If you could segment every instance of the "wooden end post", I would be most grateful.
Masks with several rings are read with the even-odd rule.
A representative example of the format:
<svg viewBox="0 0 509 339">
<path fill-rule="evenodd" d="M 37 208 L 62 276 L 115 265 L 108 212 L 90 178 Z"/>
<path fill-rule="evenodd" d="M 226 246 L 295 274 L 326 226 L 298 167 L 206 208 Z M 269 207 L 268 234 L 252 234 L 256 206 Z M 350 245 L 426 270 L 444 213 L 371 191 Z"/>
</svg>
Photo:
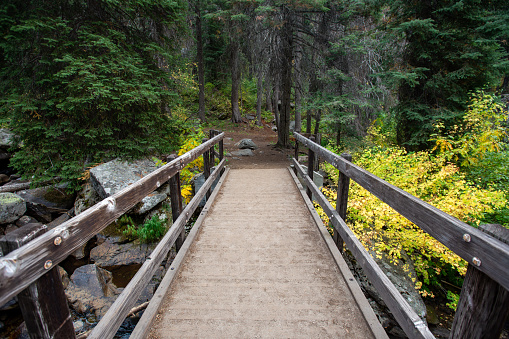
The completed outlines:
<svg viewBox="0 0 509 339">
<path fill-rule="evenodd" d="M 211 166 L 209 161 L 210 159 L 209 152 L 213 151 L 211 148 L 203 153 L 204 165 L 204 175 L 205 181 L 209 178 L 210 174 L 210 170 Z M 206 194 L 206 199 L 208 202 L 208 200 L 210 196 L 210 190 L 208 190 Z M 205 138 L 202 140 L 204 144 L 207 141 L 209 141 Z"/>
<path fill-rule="evenodd" d="M 315 158 L 314 152 L 313 152 L 311 148 L 309 148 L 308 151 L 308 164 L 307 173 L 311 180 L 313 181 L 314 162 Z M 306 191 L 308 196 L 312 201 L 312 194 L 310 188 L 306 188 L 308 189 Z M 312 135 L 309 139 L 313 142 L 315 141 L 315 139 Z"/>
<path fill-rule="evenodd" d="M 474 264 L 469 264 L 467 270 L 461 293 L 449 338 L 468 338 L 472 339 L 487 338 L 499 338 L 505 324 L 509 312 L 509 292 L 485 274 L 475 267 L 475 263 L 482 265 L 478 258 L 474 258 Z M 500 225 L 490 224 L 479 226 L 479 229 L 488 234 L 507 244 L 509 243 L 509 230 Z M 467 233 L 462 240 L 468 242 L 470 239 Z"/>
<path fill-rule="evenodd" d="M 181 213 L 182 209 L 182 199 L 180 185 L 180 176 L 178 171 L 174 176 L 171 177 L 169 181 L 170 189 L 170 198 L 172 214 L 172 219 L 174 223 Z M 176 240 L 175 244 L 177 253 L 182 246 L 185 240 L 185 228 L 183 228 L 182 232 Z M 171 161 L 177 158 L 176 154 L 169 155 L 169 160 Z"/>
<path fill-rule="evenodd" d="M 349 190 L 350 178 L 346 175 L 339 171 L 338 184 L 337 196 L 336 209 L 340 217 L 346 222 L 347 210 L 348 194 Z M 335 229 L 333 239 L 341 253 L 343 253 L 344 247 L 344 243 L 342 239 L 339 235 Z M 340 156 L 351 163 L 352 157 L 349 153 L 344 153 Z"/>
<path fill-rule="evenodd" d="M 56 339 L 75 338 L 75 333 L 72 318 L 68 307 L 67 300 L 57 267 L 52 265 L 52 261 L 47 260 L 45 266 L 49 271 L 18 294 L 18 301 L 29 333 L 31 338 L 43 338 L 47 339 L 54 338 Z M 1 240 L 4 244 L 4 248 L 11 252 L 19 248 L 47 231 L 47 226 L 39 223 L 30 223 L 6 235 Z M 56 237 L 54 242 L 56 247 L 63 241 L 60 237 Z"/>
</svg>

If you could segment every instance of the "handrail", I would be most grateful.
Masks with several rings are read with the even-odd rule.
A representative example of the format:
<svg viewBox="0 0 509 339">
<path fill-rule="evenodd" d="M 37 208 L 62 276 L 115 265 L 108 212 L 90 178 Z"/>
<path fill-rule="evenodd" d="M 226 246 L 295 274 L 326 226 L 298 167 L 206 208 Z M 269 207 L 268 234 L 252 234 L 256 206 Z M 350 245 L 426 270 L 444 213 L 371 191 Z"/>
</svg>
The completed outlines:
<svg viewBox="0 0 509 339">
<path fill-rule="evenodd" d="M 468 299 L 469 308 L 479 308 L 467 316 L 458 309 L 455 321 L 467 323 L 472 327 L 478 314 L 494 312 L 491 305 L 471 305 L 472 292 L 476 294 L 476 298 L 483 298 L 481 292 L 485 284 L 491 286 L 497 283 L 502 287 L 489 293 L 499 297 L 502 304 L 508 300 L 509 280 L 509 245 L 455 218 L 350 162 L 308 139 L 298 133 L 294 133 L 296 141 L 305 145 L 310 151 L 309 159 L 316 154 L 327 161 L 340 171 L 341 175 L 353 180 L 453 251 L 469 263 L 469 271 L 478 270 L 486 275 L 482 283 L 476 277 L 478 286 L 463 286 L 460 300 Z M 335 231 L 341 237 L 362 267 L 372 283 L 377 289 L 400 325 L 410 338 L 434 336 L 429 331 L 421 328 L 421 324 L 415 318 L 415 313 L 397 291 L 364 248 L 337 211 L 333 209 L 329 202 L 312 181 L 309 175 L 302 170 L 294 158 L 294 165 L 305 180 L 309 194 L 313 194 L 330 219 Z M 501 324 L 491 324 L 500 320 L 496 317 L 491 317 L 485 327 L 494 334 Z M 342 206 L 337 206 L 337 210 L 346 210 L 346 198 L 342 198 Z M 471 327 L 464 327 L 461 331 L 470 331 Z M 504 312 L 499 319 L 505 319 Z M 341 249 L 342 241 L 337 245 Z M 464 296 L 464 290 L 468 290 Z"/>
<path fill-rule="evenodd" d="M 366 250 L 356 236 L 349 228 L 339 214 L 330 204 L 327 199 L 300 166 L 294 157 L 293 161 L 295 167 L 304 180 L 306 185 L 330 219 L 335 231 L 339 233 L 341 237 L 345 242 L 347 246 L 364 270 L 370 281 L 381 294 L 383 299 L 407 335 L 413 338 L 435 338 L 424 322 L 411 307 L 389 279 Z"/>
<path fill-rule="evenodd" d="M 416 225 L 439 241 L 469 263 L 473 263 L 478 269 L 486 274 L 505 288 L 509 290 L 509 246 L 495 238 L 455 218 L 399 188 L 348 161 L 297 133 L 295 133 L 296 139 L 360 185 L 369 191 Z"/>
<path fill-rule="evenodd" d="M 124 290 L 110 307 L 105 315 L 94 328 L 88 337 L 90 339 L 94 338 L 101 339 L 113 337 L 136 302 L 138 298 L 171 248 L 198 206 L 222 170 L 227 160 L 223 159 L 183 211 L 156 247 L 142 266 L 128 284 Z"/>
<path fill-rule="evenodd" d="M 165 165 L 140 180 L 117 193 L 105 199 L 89 209 L 59 226 L 51 230 L 16 250 L 0 258 L 0 305 L 5 303 L 43 275 L 51 268 L 63 261 L 68 255 L 85 244 L 88 240 L 126 212 L 146 196 L 158 188 L 192 161 L 204 153 L 215 144 L 224 138 L 224 132 L 213 138 Z"/>
</svg>

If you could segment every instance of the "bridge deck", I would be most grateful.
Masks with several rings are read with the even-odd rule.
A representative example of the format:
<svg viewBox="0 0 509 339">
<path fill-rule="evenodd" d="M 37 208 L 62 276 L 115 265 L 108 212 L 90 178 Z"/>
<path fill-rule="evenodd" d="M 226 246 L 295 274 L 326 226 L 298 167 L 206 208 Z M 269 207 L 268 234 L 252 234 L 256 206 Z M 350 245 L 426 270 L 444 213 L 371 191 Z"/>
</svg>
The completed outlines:
<svg viewBox="0 0 509 339">
<path fill-rule="evenodd" d="M 336 263 L 318 227 L 288 169 L 245 169 L 241 170 L 231 170 L 188 253 L 184 262 L 164 301 L 152 327 L 150 338 L 190 337 L 211 338 L 246 337 L 367 338 L 384 337 L 385 333 L 376 319 L 349 272 L 343 273 L 346 265 Z"/>
</svg>

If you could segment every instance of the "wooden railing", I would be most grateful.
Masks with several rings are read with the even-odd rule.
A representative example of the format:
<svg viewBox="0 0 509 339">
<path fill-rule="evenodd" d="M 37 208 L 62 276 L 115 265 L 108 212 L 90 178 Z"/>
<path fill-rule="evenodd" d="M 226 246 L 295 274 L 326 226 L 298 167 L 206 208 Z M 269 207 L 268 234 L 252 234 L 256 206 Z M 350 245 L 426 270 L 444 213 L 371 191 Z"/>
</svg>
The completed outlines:
<svg viewBox="0 0 509 339">
<path fill-rule="evenodd" d="M 380 294 L 399 324 L 410 338 L 435 338 L 426 325 L 413 310 L 372 258 L 345 222 L 347 205 L 349 179 L 353 180 L 426 232 L 446 246 L 469 263 L 467 274 L 463 287 L 450 338 L 498 338 L 505 322 L 509 307 L 508 288 L 509 290 L 509 244 L 498 239 L 507 240 L 507 234 L 505 229 L 498 228 L 496 232 L 506 233 L 497 238 L 471 226 L 453 217 L 353 164 L 347 154 L 337 155 L 298 133 L 294 133 L 295 140 L 308 148 L 308 173 L 304 173 L 297 160 L 293 159 L 295 169 L 305 180 L 308 196 L 313 195 L 330 219 L 336 235 L 336 243 L 341 251 L 344 242 Z M 328 162 L 340 171 L 337 206 L 335 210 L 311 179 L 315 155 Z M 295 156 L 298 157 L 298 143 Z"/>
<path fill-rule="evenodd" d="M 55 267 L 69 255 L 86 243 L 99 232 L 129 210 L 146 196 L 170 180 L 170 195 L 174 222 L 170 228 L 151 254 L 88 337 L 93 338 L 112 338 L 116 332 L 174 243 L 178 240 L 177 247 L 181 246 L 185 235 L 184 228 L 203 198 L 209 195 L 212 183 L 222 172 L 226 161 L 223 157 L 223 142 L 224 134 L 217 131 L 210 131 L 210 140 L 204 140 L 203 144 L 175 159 L 128 187 L 104 200 L 54 229 L 49 230 L 44 226 L 41 235 L 32 240 L 37 234 L 33 232 L 25 237 L 29 242 L 0 258 L 0 306 L 24 290 L 28 290 L 49 272 L 56 273 Z M 179 173 L 185 166 L 203 154 L 204 160 L 206 182 L 183 211 L 180 192 Z M 67 331 L 63 333 L 61 328 L 57 328 L 54 333 L 48 333 L 47 329 L 29 329 L 32 337 L 54 338 L 70 338 L 75 337 L 71 316 L 64 315 Z M 215 156 L 219 157 L 219 163 L 212 174 L 209 169 L 214 163 Z M 218 143 L 219 153 L 213 149 Z M 52 309 L 50 305 L 42 305 L 47 309 Z"/>
</svg>

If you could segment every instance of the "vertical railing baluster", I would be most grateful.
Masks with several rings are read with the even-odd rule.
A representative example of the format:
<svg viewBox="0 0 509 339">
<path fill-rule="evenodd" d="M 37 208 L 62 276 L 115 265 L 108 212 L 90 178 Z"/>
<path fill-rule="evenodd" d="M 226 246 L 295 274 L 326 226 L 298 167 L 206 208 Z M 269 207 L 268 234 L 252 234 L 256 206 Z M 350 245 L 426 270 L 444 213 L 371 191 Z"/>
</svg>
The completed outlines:
<svg viewBox="0 0 509 339">
<path fill-rule="evenodd" d="M 295 141 L 295 152 L 294 156 L 298 164 L 299 158 L 299 144 L 296 138 Z M 294 168 L 294 172 L 297 177 L 298 172 L 297 168 Z"/>
<path fill-rule="evenodd" d="M 312 182 L 313 180 L 313 175 L 314 165 L 315 155 L 312 149 L 310 148 L 308 148 L 308 164 L 307 173 L 311 180 Z M 310 199 L 312 199 L 312 194 L 310 188 L 308 187 L 306 191 L 309 198 Z M 311 142 L 314 142 L 315 140 L 316 139 L 312 136 L 309 138 Z"/>
<path fill-rule="evenodd" d="M 349 190 L 350 178 L 345 174 L 340 171 L 339 172 L 337 195 L 336 209 L 340 217 L 346 222 L 347 212 L 348 194 Z M 334 232 L 333 238 L 337 246 L 341 253 L 343 253 L 344 243 L 336 230 Z M 352 157 L 349 153 L 344 153 L 340 156 L 351 163 Z"/>
<path fill-rule="evenodd" d="M 174 223 L 179 216 L 182 210 L 182 198 L 180 186 L 180 172 L 178 172 L 173 176 L 169 179 L 170 191 L 170 200 L 172 212 L 172 219 Z M 185 226 L 175 243 L 177 253 L 185 241 Z M 168 160 L 171 161 L 177 158 L 175 154 L 168 156 Z"/>
<path fill-rule="evenodd" d="M 209 152 L 213 151 L 211 148 L 203 153 L 204 167 L 204 175 L 205 181 L 207 180 L 210 175 L 210 167 L 211 169 L 210 161 L 210 157 Z M 210 196 L 210 189 L 209 189 L 206 194 L 206 199 L 208 202 L 208 200 Z M 204 143 L 208 141 L 209 140 L 205 138 L 201 141 Z"/>
</svg>

